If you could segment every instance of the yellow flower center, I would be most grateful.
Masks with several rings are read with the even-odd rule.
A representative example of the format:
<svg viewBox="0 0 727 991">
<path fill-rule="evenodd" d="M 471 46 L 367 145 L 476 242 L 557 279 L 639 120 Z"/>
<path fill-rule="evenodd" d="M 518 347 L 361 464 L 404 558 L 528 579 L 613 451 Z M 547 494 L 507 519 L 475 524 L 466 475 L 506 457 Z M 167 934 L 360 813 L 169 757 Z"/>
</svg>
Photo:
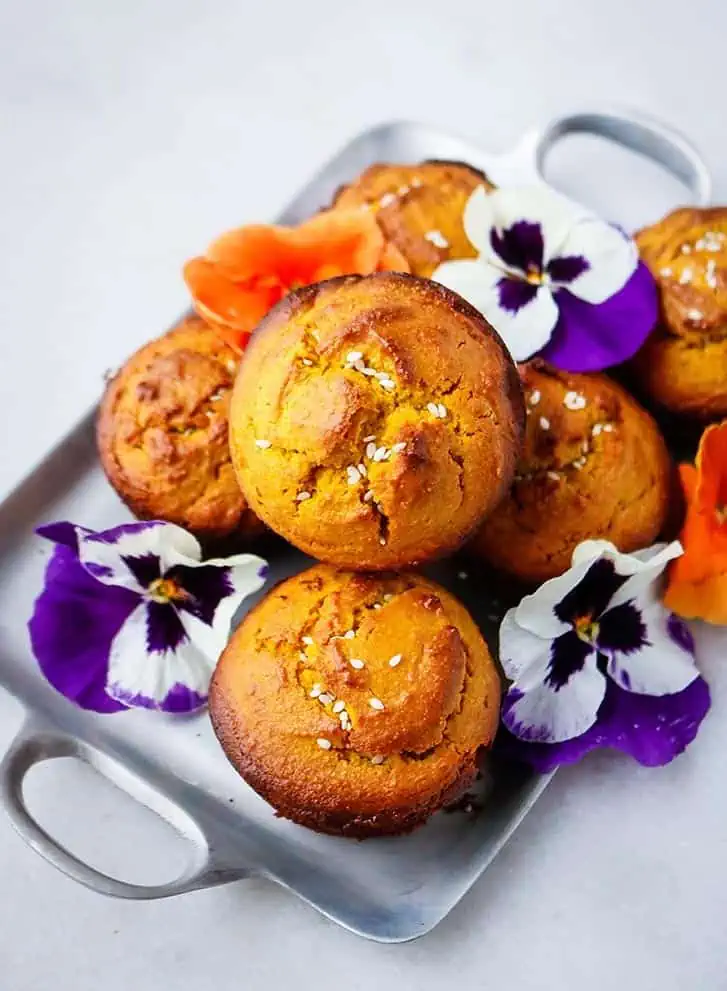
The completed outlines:
<svg viewBox="0 0 727 991">
<path fill-rule="evenodd" d="M 155 602 L 164 604 L 186 598 L 187 594 L 177 583 L 172 580 L 164 578 L 159 578 L 150 584 L 148 591 L 150 598 Z"/>
<path fill-rule="evenodd" d="M 596 643 L 600 630 L 600 626 L 597 620 L 594 619 L 590 613 L 586 615 L 576 618 L 574 622 L 575 631 L 578 637 L 586 643 L 593 645 Z"/>
<path fill-rule="evenodd" d="M 542 272 L 534 265 L 530 265 L 524 279 L 531 285 L 540 285 L 544 281 Z"/>
</svg>

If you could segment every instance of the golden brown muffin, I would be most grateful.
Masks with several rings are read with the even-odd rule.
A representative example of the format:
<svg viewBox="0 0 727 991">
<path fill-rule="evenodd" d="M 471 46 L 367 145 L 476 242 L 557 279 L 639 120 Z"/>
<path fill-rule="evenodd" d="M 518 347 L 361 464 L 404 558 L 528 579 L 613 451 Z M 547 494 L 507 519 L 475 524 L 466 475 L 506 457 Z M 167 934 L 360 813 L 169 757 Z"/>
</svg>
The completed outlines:
<svg viewBox="0 0 727 991">
<path fill-rule="evenodd" d="M 396 246 L 409 263 L 412 273 L 428 277 L 439 264 L 446 260 L 475 257 L 477 253 L 465 235 L 462 220 L 464 208 L 474 189 L 483 184 L 488 190 L 494 187 L 485 174 L 463 163 L 430 160 L 419 165 L 401 165 L 379 164 L 368 167 L 354 183 L 339 190 L 333 205 L 348 208 L 359 206 L 372 209 L 387 240 Z"/>
<path fill-rule="evenodd" d="M 294 291 L 264 318 L 246 351 L 234 389 L 230 415 L 230 441 L 235 471 L 250 506 L 272 529 L 319 560 L 361 570 L 385 570 L 421 562 L 457 547 L 508 490 L 520 448 L 524 417 L 519 377 L 501 341 L 481 315 L 454 293 L 437 284 L 402 274 L 381 273 L 369 276 L 347 276 Z"/>
<path fill-rule="evenodd" d="M 662 530 L 667 517 L 673 470 L 666 446 L 654 421 L 623 389 L 604 375 L 564 373 L 536 360 L 520 367 L 528 412 L 525 445 L 511 491 L 483 525 L 471 544 L 473 551 L 498 569 L 526 582 L 538 583 L 562 573 L 569 567 L 573 549 L 586 538 L 608 539 L 625 553 L 651 545 Z"/>
<path fill-rule="evenodd" d="M 231 389 L 240 359 L 201 319 L 192 316 L 167 333 L 138 350 L 109 383 L 101 404 L 97 425 L 97 441 L 102 464 L 112 486 L 135 515 L 142 519 L 161 519 L 181 525 L 202 539 L 215 540 L 235 534 L 246 535 L 263 529 L 249 509 L 237 483 L 230 458 L 228 438 L 228 418 Z"/>
<path fill-rule="evenodd" d="M 636 237 L 641 255 L 657 280 L 661 293 L 662 315 L 660 324 L 633 361 L 632 365 L 640 385 L 651 399 L 672 412 L 704 420 L 727 417 L 727 207 L 705 209 L 685 208 L 673 212 L 657 224 L 640 232 Z"/>
<path fill-rule="evenodd" d="M 478 750 L 493 740 L 499 717 L 500 680 L 480 632 L 463 606 L 441 587 L 416 574 L 376 575 L 345 572 L 320 564 L 278 586 L 246 616 L 221 657 L 212 682 L 209 704 L 213 727 L 232 765 L 281 815 L 316 830 L 355 837 L 401 833 L 418 826 L 474 779 Z"/>
</svg>

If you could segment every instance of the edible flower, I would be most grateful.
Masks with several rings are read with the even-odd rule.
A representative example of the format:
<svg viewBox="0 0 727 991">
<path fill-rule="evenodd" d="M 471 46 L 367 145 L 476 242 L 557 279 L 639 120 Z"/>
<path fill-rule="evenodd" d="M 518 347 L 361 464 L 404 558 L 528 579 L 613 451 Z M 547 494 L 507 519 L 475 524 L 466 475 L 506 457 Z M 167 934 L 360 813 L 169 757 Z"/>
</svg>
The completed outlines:
<svg viewBox="0 0 727 991">
<path fill-rule="evenodd" d="M 685 552 L 671 567 L 664 603 L 676 613 L 686 618 L 698 618 L 717 625 L 727 624 L 727 421 L 707 427 L 701 438 L 695 465 L 680 465 L 679 471 L 687 505 L 685 521 L 681 537 Z"/>
<path fill-rule="evenodd" d="M 243 599 L 263 586 L 267 566 L 261 558 L 248 554 L 203 561 L 199 542 L 184 529 L 169 523 L 153 521 L 124 524 L 98 533 L 65 521 L 43 526 L 37 532 L 55 544 L 29 626 L 32 649 L 46 678 L 57 690 L 82 708 L 109 714 L 134 706 L 176 713 L 192 712 L 206 704 L 209 682 L 217 660 L 228 638 L 233 615 Z"/>
<path fill-rule="evenodd" d="M 645 265 L 639 262 L 636 243 L 618 229 L 545 185 L 536 187 L 503 188 L 487 193 L 483 186 L 474 190 L 465 208 L 463 219 L 466 235 L 480 255 L 475 259 L 445 261 L 430 277 L 457 292 L 478 309 L 496 329 L 517 362 L 539 355 L 563 370 L 574 372 L 596 371 L 622 362 L 636 353 L 656 323 L 658 308 L 655 282 Z"/>
<path fill-rule="evenodd" d="M 214 326 L 233 347 L 242 350 L 255 327 L 271 308 L 293 289 L 337 276 L 349 274 L 367 274 L 385 270 L 410 271 L 407 262 L 398 250 L 387 242 L 373 215 L 367 211 L 334 209 L 319 214 L 296 227 L 265 225 L 250 225 L 228 232 L 213 242 L 204 257 L 193 258 L 184 266 L 184 277 L 199 315 Z"/>
<path fill-rule="evenodd" d="M 612 543 L 589 539 L 575 549 L 570 570 L 551 580 L 506 613 L 500 628 L 500 657 L 506 675 L 512 682 L 503 702 L 501 743 L 504 751 L 543 772 L 577 760 L 594 747 L 618 748 L 648 767 L 668 763 L 693 740 L 710 704 L 709 688 L 694 664 L 694 642 L 686 625 L 663 606 L 659 598 L 664 568 L 683 551 L 679 543 L 661 544 L 633 554 L 620 553 Z"/>
</svg>

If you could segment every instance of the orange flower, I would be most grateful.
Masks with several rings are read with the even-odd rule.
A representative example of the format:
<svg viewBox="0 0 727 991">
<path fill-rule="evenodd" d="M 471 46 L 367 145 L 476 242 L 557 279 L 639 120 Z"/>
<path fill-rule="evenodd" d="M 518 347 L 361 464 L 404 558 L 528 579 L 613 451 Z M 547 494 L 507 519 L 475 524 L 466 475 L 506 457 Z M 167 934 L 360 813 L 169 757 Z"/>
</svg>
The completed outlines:
<svg viewBox="0 0 727 991">
<path fill-rule="evenodd" d="M 254 225 L 243 227 L 225 234 L 213 243 L 205 256 L 192 259 L 184 266 L 184 278 L 191 292 L 196 311 L 220 331 L 227 341 L 239 350 L 243 349 L 252 331 L 269 310 L 292 289 L 343 274 L 366 274 L 386 270 L 409 271 L 409 266 L 399 251 L 386 241 L 372 213 L 357 210 L 330 210 L 319 214 L 297 227 Z"/>
<path fill-rule="evenodd" d="M 664 600 L 666 606 L 678 614 L 687 618 L 700 618 L 715 624 L 727 624 L 727 421 L 707 427 L 701 438 L 695 466 L 681 465 L 679 471 L 687 503 L 687 512 L 681 539 L 685 553 L 673 563 Z"/>
</svg>

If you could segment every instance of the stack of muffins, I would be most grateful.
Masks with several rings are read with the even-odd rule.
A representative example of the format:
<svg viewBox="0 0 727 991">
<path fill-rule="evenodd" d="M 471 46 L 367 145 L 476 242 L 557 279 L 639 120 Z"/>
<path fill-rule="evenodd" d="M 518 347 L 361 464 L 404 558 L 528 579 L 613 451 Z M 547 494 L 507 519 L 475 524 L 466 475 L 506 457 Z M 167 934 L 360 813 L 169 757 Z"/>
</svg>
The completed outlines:
<svg viewBox="0 0 727 991">
<path fill-rule="evenodd" d="M 102 462 L 111 483 L 136 515 L 179 523 L 212 548 L 252 540 L 268 528 L 322 562 L 276 587 L 244 618 L 220 659 L 209 694 L 212 723 L 227 756 L 245 780 L 284 816 L 319 831 L 358 837 L 406 832 L 420 824 L 472 781 L 481 749 L 490 745 L 498 725 L 501 685 L 497 669 L 471 616 L 450 593 L 410 569 L 463 546 L 496 569 L 526 583 L 540 582 L 567 569 L 573 548 L 584 538 L 605 537 L 627 552 L 651 544 L 667 525 L 673 478 L 671 461 L 656 422 L 626 390 L 605 375 L 568 375 L 536 360 L 516 368 L 495 331 L 471 305 L 427 277 L 441 261 L 474 255 L 462 227 L 462 207 L 487 177 L 461 163 L 432 162 L 414 166 L 374 166 L 336 195 L 336 205 L 372 209 L 387 239 L 405 256 L 413 275 L 385 273 L 337 278 L 293 291 L 262 320 L 241 360 L 205 321 L 193 316 L 134 355 L 108 386 L 97 426 Z M 713 293 L 709 276 L 684 281 L 687 238 L 712 261 L 727 232 L 726 212 L 681 211 L 638 237 L 644 258 L 660 280 L 664 298 L 663 323 L 633 365 L 645 394 L 678 412 L 709 416 L 727 412 L 727 375 L 713 372 L 715 357 L 727 362 L 727 301 Z"/>
</svg>

